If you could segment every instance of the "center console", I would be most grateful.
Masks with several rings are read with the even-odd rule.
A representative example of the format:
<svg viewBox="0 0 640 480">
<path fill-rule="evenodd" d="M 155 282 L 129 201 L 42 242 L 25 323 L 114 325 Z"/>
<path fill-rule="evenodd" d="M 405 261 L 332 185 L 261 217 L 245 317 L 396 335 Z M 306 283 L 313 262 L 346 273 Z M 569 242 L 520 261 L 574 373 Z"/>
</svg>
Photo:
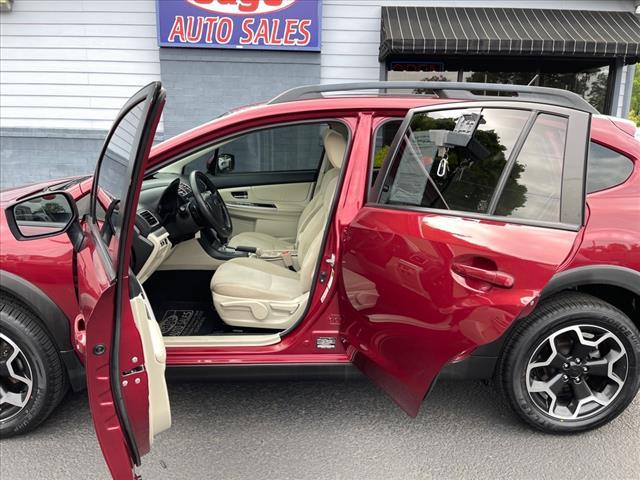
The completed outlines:
<svg viewBox="0 0 640 480">
<path fill-rule="evenodd" d="M 249 256 L 251 252 L 237 250 L 233 248 L 228 247 L 219 240 L 215 233 L 210 230 L 201 230 L 198 241 L 205 252 L 214 259 L 224 261 L 236 258 Z"/>
</svg>

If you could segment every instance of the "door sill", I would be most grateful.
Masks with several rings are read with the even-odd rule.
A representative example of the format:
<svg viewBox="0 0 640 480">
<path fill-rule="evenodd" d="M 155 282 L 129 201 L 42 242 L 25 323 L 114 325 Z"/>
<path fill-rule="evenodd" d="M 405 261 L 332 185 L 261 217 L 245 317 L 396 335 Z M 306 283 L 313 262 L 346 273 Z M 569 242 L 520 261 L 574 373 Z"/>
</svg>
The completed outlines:
<svg viewBox="0 0 640 480">
<path fill-rule="evenodd" d="M 341 381 L 360 380 L 365 378 L 357 368 L 347 361 L 342 363 L 338 362 L 332 363 L 293 363 L 261 364 L 187 365 L 180 366 L 172 365 L 167 366 L 166 374 L 168 381 L 220 381 L 224 380 L 237 381 L 310 380 L 337 380 Z"/>
<path fill-rule="evenodd" d="M 188 336 L 163 337 L 165 346 L 169 348 L 176 347 L 237 347 L 268 346 L 276 344 L 280 342 L 281 338 L 279 334 L 263 334 L 261 335 L 230 335 Z"/>
</svg>

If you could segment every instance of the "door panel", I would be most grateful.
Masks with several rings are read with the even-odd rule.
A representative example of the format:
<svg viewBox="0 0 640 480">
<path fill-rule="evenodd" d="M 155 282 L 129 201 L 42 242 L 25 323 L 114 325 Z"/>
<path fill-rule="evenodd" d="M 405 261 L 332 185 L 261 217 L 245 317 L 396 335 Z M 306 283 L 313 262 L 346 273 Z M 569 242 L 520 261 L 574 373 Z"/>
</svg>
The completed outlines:
<svg viewBox="0 0 640 480">
<path fill-rule="evenodd" d="M 343 302 L 342 333 L 348 345 L 352 360 L 379 384 L 411 415 L 416 415 L 421 402 L 437 374 L 445 364 L 464 352 L 497 339 L 513 321 L 535 301 L 544 286 L 571 251 L 576 237 L 576 232 L 407 211 L 364 207 L 348 228 L 343 246 L 343 283 L 347 301 Z M 459 275 L 456 265 L 467 265 L 480 271 L 499 271 L 514 277 L 512 288 L 500 288 L 492 282 Z"/>
<path fill-rule="evenodd" d="M 155 436 L 171 427 L 171 417 L 170 406 L 166 382 L 164 380 L 166 365 L 166 351 L 161 330 L 157 322 L 150 304 L 141 286 L 135 280 L 137 292 L 132 292 L 131 308 L 136 327 L 141 338 L 145 362 L 144 363 L 146 371 L 151 380 L 148 385 L 148 406 L 149 444 L 152 445 Z"/>
<path fill-rule="evenodd" d="M 147 360 L 143 338 L 135 323 L 135 318 L 129 300 L 129 283 L 123 284 L 121 293 L 117 292 L 118 283 L 114 282 L 114 277 L 104 260 L 106 251 L 98 243 L 99 232 L 92 226 L 84 223 L 85 245 L 77 255 L 78 273 L 78 290 L 81 296 L 80 306 L 82 317 L 87 320 L 87 346 L 86 366 L 88 396 L 97 437 L 109 469 L 114 478 L 133 478 L 132 470 L 136 461 L 150 450 L 151 438 L 149 410 L 149 384 L 154 383 L 164 384 L 164 377 L 156 378 L 153 372 L 146 370 Z M 120 339 L 117 346 L 111 343 L 116 334 Z M 113 381 L 119 382 L 122 388 L 114 389 Z M 118 368 L 118 376 L 113 374 L 115 364 Z M 119 302 L 120 306 L 117 312 L 113 309 Z M 117 354 L 118 362 L 114 364 L 113 359 Z M 118 323 L 110 321 L 118 316 Z M 120 294 L 125 301 L 118 302 Z M 124 410 L 117 408 L 120 402 Z"/>
<path fill-rule="evenodd" d="M 113 272 L 107 272 L 97 250 L 89 228 L 85 227 L 85 248 L 77 254 L 78 273 L 78 291 L 82 293 L 80 308 L 81 315 L 92 327 L 87 329 L 86 340 L 88 347 L 85 364 L 87 379 L 87 389 L 90 407 L 96 434 L 109 470 L 114 478 L 131 478 L 134 465 L 130 448 L 127 430 L 134 431 L 130 423 L 123 427 L 124 420 L 117 414 L 116 399 L 112 391 L 111 378 L 111 339 L 113 335 L 113 322 L 98 321 L 102 318 L 112 318 L 114 314 L 115 294 L 115 285 L 112 281 Z M 144 383 L 134 387 L 140 393 L 139 400 L 146 399 Z M 141 354 L 143 350 L 139 347 L 132 350 Z"/>
<path fill-rule="evenodd" d="M 310 200 L 314 185 L 313 181 L 312 182 L 297 183 L 227 188 L 220 191 L 232 218 L 234 234 L 245 232 L 256 232 L 265 233 L 282 239 L 295 238 L 299 218 L 303 210 Z"/>
<path fill-rule="evenodd" d="M 415 414 L 437 375 L 446 363 L 463 359 L 477 347 L 498 339 L 516 319 L 532 311 L 545 285 L 571 255 L 579 241 L 583 225 L 585 172 L 590 114 L 557 106 L 511 101 L 481 101 L 415 109 L 408 113 L 392 144 L 369 197 L 369 202 L 344 229 L 341 248 L 342 310 L 341 335 L 351 359 L 411 415 Z"/>
<path fill-rule="evenodd" d="M 150 449 L 153 436 L 169 426 L 170 420 L 164 375 L 164 348 L 154 330 L 152 314 L 143 315 L 144 299 L 140 285 L 129 269 L 135 217 L 144 169 L 166 97 L 159 82 L 154 82 L 137 92 L 123 107 L 107 137 L 99 159 L 91 194 L 91 211 L 82 222 L 85 242 L 76 254 L 77 268 L 77 291 L 81 312 L 86 324 L 87 348 L 86 369 L 88 394 L 95 428 L 102 451 L 112 476 L 119 479 L 135 478 L 133 468 Z M 107 205 L 106 213 L 99 218 L 98 197 L 102 205 Z"/>
<path fill-rule="evenodd" d="M 249 201 L 254 202 L 273 202 L 287 204 L 306 204 L 309 200 L 310 195 L 314 184 L 313 182 L 300 183 L 286 184 L 264 186 L 255 186 L 250 188 L 249 195 Z"/>
<path fill-rule="evenodd" d="M 237 173 L 210 175 L 211 179 L 218 189 L 222 190 L 229 188 L 249 186 L 265 186 L 280 185 L 300 183 L 311 183 L 315 182 L 318 172 L 316 168 L 311 170 L 273 171 L 268 171 L 253 173 Z"/>
</svg>

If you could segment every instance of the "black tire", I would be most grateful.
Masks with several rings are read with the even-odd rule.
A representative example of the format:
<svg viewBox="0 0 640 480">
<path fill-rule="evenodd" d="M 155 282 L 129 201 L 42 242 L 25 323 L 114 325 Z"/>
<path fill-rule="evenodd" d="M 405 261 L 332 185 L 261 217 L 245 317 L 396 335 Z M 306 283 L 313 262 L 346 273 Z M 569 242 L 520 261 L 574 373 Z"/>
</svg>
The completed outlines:
<svg viewBox="0 0 640 480">
<path fill-rule="evenodd" d="M 507 341 L 499 362 L 497 372 L 497 383 L 507 401 L 519 417 L 531 426 L 548 433 L 576 433 L 597 428 L 609 422 L 619 415 L 633 400 L 640 386 L 640 332 L 630 319 L 622 312 L 613 306 L 593 296 L 575 292 L 563 292 L 544 301 L 525 319 L 517 325 Z M 529 362 L 544 348 L 550 348 L 552 342 L 544 343 L 553 334 L 569 331 L 568 335 L 574 334 L 569 327 L 587 328 L 591 326 L 613 334 L 626 351 L 627 361 L 622 360 L 614 365 L 622 364 L 624 368 L 624 383 L 609 400 L 607 405 L 598 406 L 591 401 L 593 412 L 576 419 L 558 418 L 555 406 L 551 406 L 545 412 L 540 403 L 540 398 L 546 398 L 550 405 L 552 398 L 545 394 L 530 393 L 528 389 L 529 376 L 540 370 L 531 369 L 528 374 Z M 557 371 L 548 375 L 545 379 L 556 378 L 560 374 L 561 381 L 567 384 L 555 398 L 559 401 L 561 394 L 570 395 L 575 386 L 570 383 L 601 381 L 597 376 L 589 377 L 588 372 L 579 377 L 562 375 L 568 363 L 563 362 Z M 572 351 L 569 358 L 577 358 Z M 549 359 L 554 356 L 552 350 Z"/>
<path fill-rule="evenodd" d="M 28 432 L 36 427 L 44 421 L 61 401 L 65 395 L 69 386 L 67 376 L 60 357 L 51 339 L 38 323 L 34 314 L 14 298 L 4 294 L 0 294 L 0 333 L 14 343 L 21 351 L 20 361 L 25 359 L 32 377 L 31 393 L 23 407 L 16 411 L 16 406 L 5 404 L 5 419 L 0 413 L 0 437 L 5 438 Z M 5 349 L 10 344 L 3 340 Z M 6 377 L 1 380 L 6 381 L 10 377 Z"/>
</svg>

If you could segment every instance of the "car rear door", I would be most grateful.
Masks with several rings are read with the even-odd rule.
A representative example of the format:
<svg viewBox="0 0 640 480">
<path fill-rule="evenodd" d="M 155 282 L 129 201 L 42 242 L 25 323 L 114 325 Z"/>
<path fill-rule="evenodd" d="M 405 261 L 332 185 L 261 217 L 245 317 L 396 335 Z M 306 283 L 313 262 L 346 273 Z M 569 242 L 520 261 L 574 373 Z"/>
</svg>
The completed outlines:
<svg viewBox="0 0 640 480">
<path fill-rule="evenodd" d="M 85 240 L 76 257 L 77 292 L 81 313 L 76 322 L 86 326 L 86 367 L 88 394 L 95 430 L 105 459 L 112 476 L 118 479 L 135 478 L 134 465 L 140 465 L 140 458 L 150 450 L 154 435 L 170 426 L 170 409 L 164 376 L 165 352 L 160 331 L 140 284 L 130 270 L 132 236 L 142 176 L 166 96 L 159 82 L 154 82 L 137 92 L 123 107 L 107 137 L 97 165 L 91 196 L 91 211 L 81 222 Z M 109 208 L 103 217 L 96 206 L 97 198 Z"/>
<path fill-rule="evenodd" d="M 584 186 L 590 119 L 590 113 L 556 106 L 514 101 L 486 101 L 413 109 L 406 116 L 364 205 L 343 229 L 341 252 L 341 335 L 351 360 L 413 417 L 418 412 L 420 404 L 443 366 L 468 356 L 476 347 L 497 340 L 517 318 L 532 310 L 545 284 L 571 255 L 579 240 L 584 220 Z"/>
</svg>

